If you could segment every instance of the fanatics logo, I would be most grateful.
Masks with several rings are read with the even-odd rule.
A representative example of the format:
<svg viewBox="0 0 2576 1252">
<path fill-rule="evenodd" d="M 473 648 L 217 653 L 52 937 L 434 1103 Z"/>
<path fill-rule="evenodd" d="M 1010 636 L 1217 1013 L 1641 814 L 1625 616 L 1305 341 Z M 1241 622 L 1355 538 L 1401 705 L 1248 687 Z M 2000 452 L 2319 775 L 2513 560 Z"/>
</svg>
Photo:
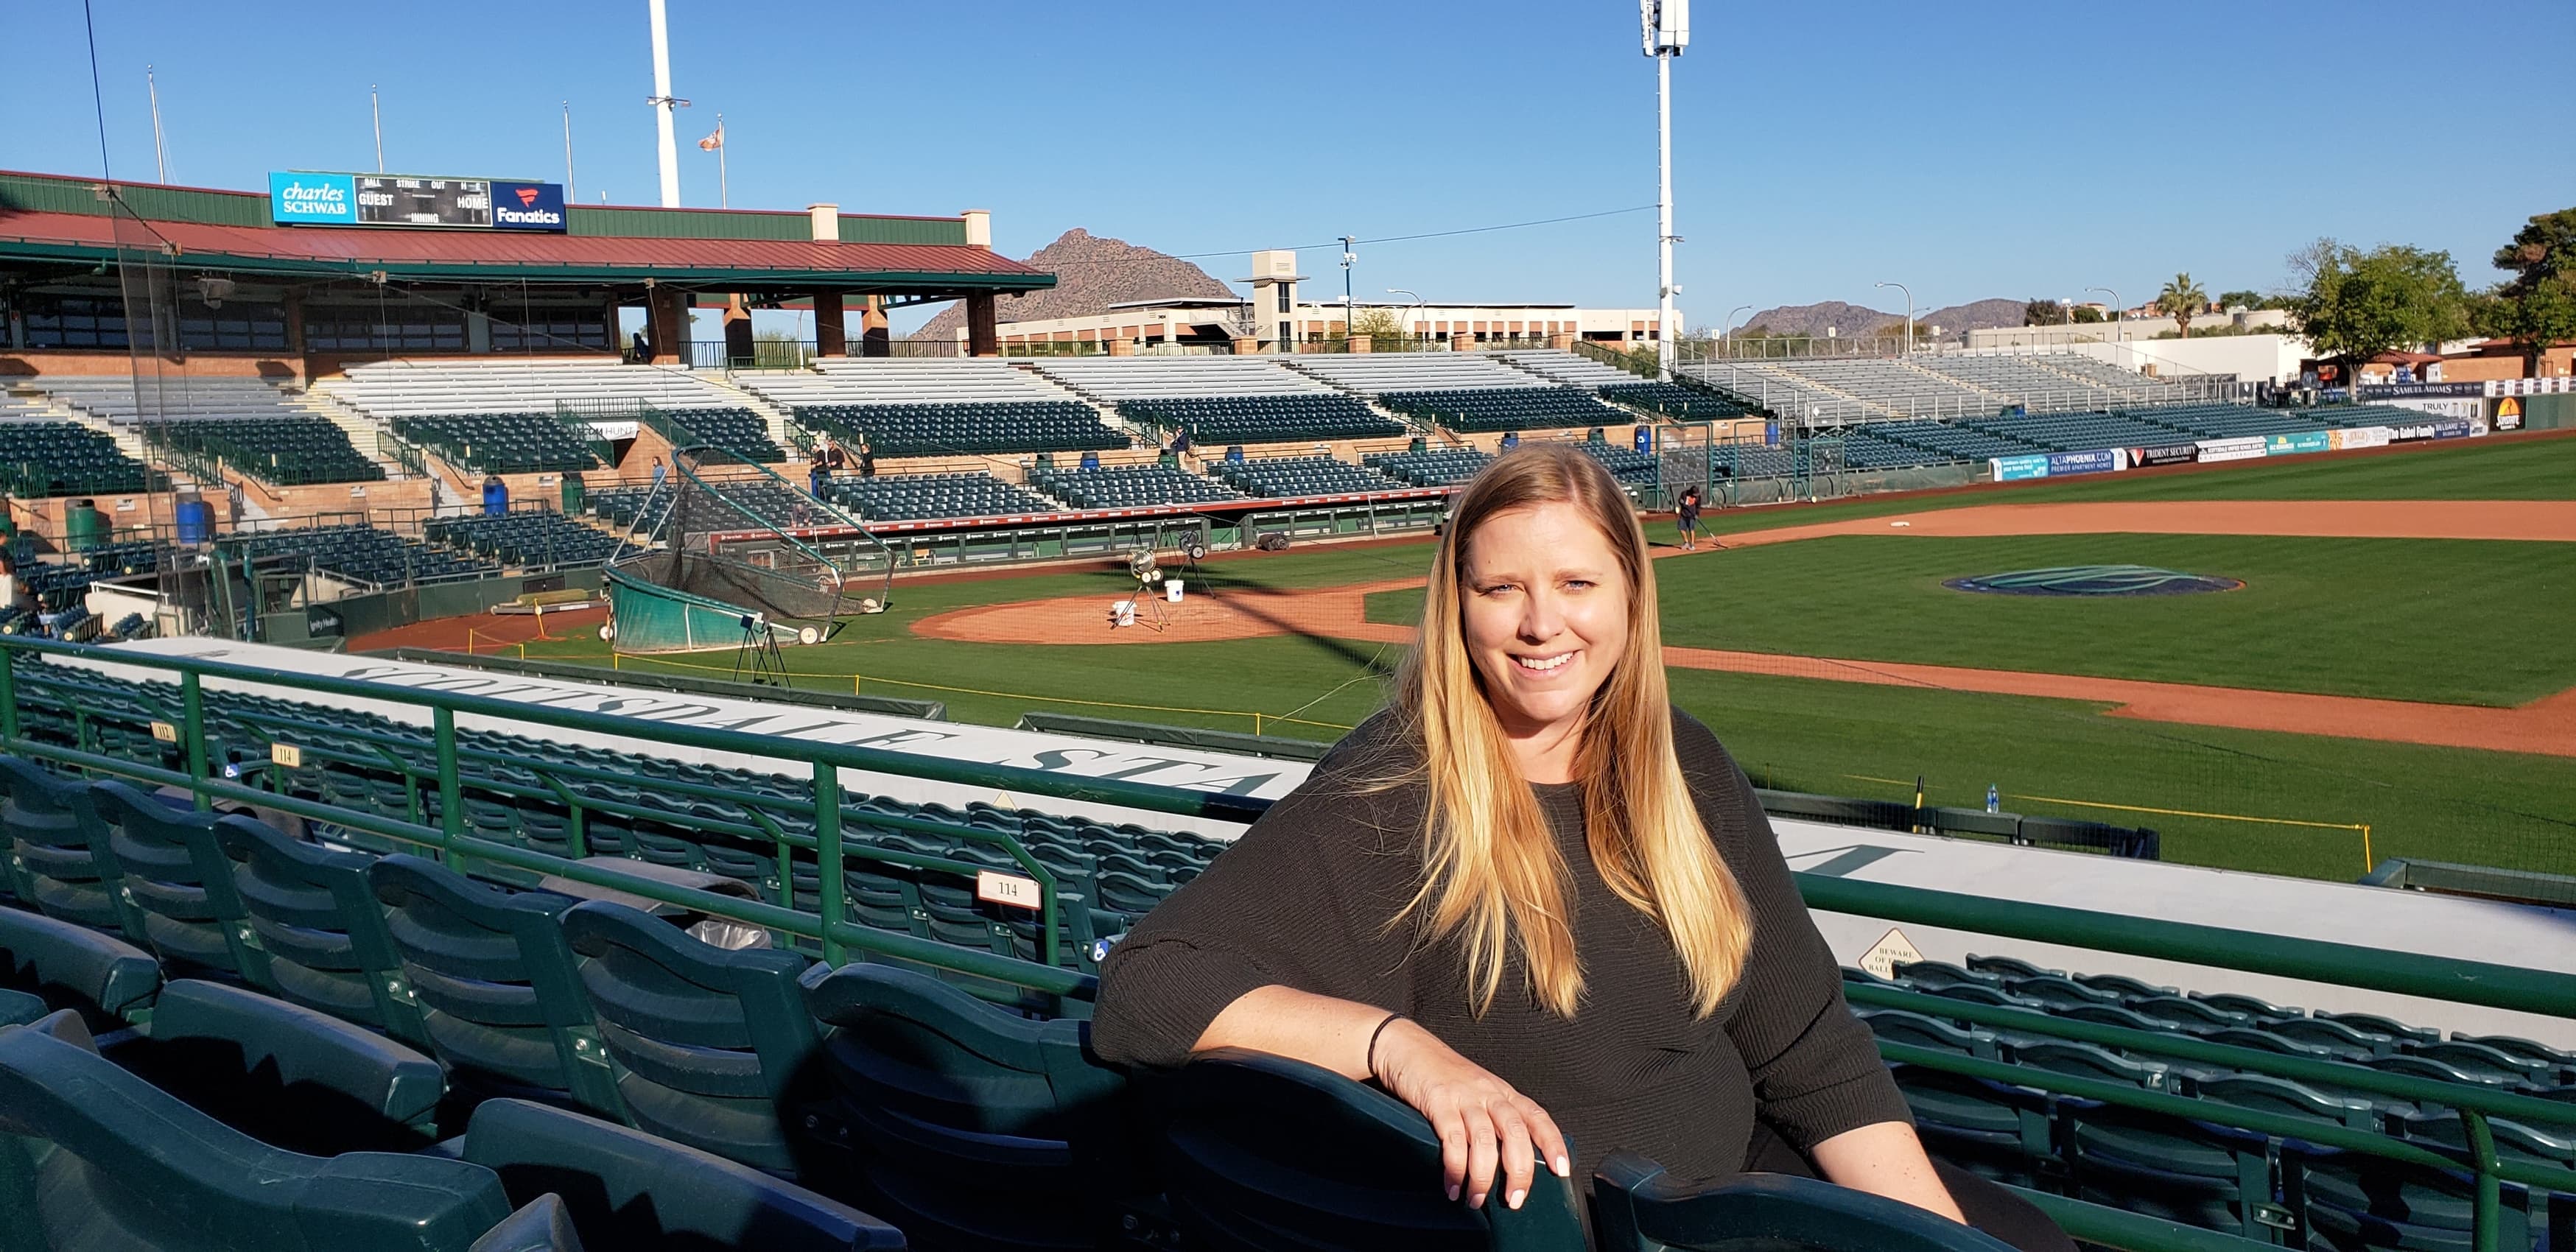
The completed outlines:
<svg viewBox="0 0 2576 1252">
<path fill-rule="evenodd" d="M 523 207 L 530 207 L 534 205 L 540 194 L 539 189 L 532 187 L 521 187 L 516 190 L 516 194 Z"/>
</svg>

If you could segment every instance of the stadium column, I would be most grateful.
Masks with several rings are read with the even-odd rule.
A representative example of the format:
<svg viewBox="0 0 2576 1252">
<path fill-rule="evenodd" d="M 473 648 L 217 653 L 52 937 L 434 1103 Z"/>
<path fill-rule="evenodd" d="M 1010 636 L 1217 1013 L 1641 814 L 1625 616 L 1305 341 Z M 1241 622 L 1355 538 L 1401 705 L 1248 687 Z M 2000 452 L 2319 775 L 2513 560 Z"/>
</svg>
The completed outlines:
<svg viewBox="0 0 2576 1252">
<path fill-rule="evenodd" d="M 648 335 L 654 355 L 653 364 L 675 364 L 682 359 L 683 346 L 689 333 L 690 319 L 688 309 L 692 301 L 691 294 L 671 286 L 657 286 L 647 291 Z"/>
<path fill-rule="evenodd" d="M 966 299 L 969 355 L 979 357 L 1000 356 L 996 325 L 995 295 L 988 292 L 969 294 Z"/>
<path fill-rule="evenodd" d="M 753 322 L 747 298 L 741 293 L 728 294 L 724 322 L 725 353 L 728 361 L 749 362 L 755 355 Z"/>
<path fill-rule="evenodd" d="M 883 296 L 871 294 L 867 296 L 862 322 L 862 355 L 868 357 L 887 357 L 891 355 L 890 340 L 890 328 Z"/>
<path fill-rule="evenodd" d="M 844 357 L 848 355 L 843 296 L 839 291 L 816 291 L 812 295 L 814 325 L 816 333 L 816 351 L 818 356 Z"/>
</svg>

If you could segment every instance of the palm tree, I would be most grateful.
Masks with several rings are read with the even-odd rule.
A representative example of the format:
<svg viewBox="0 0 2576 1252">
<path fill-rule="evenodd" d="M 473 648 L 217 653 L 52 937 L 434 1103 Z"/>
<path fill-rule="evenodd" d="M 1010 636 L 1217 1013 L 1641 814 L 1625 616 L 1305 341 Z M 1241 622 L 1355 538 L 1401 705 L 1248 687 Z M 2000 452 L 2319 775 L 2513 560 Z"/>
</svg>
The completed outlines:
<svg viewBox="0 0 2576 1252">
<path fill-rule="evenodd" d="M 2159 311 L 2176 318 L 2182 337 L 2188 338 L 2189 324 L 2193 316 L 2208 306 L 2208 296 L 2186 271 L 2165 284 L 2155 302 L 2155 306 Z"/>
</svg>

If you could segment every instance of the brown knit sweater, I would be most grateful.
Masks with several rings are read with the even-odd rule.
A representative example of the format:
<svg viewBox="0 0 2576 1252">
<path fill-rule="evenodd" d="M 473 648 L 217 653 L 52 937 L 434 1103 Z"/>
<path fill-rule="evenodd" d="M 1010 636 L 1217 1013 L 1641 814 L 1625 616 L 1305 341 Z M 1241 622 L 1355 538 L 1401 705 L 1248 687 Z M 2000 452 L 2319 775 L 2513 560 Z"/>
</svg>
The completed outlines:
<svg viewBox="0 0 2576 1252">
<path fill-rule="evenodd" d="M 1422 787 L 1362 793 L 1353 778 L 1381 776 L 1392 754 L 1416 753 L 1384 714 L 1352 732 L 1295 793 L 1279 802 L 1203 875 L 1172 895 L 1113 950 L 1104 965 L 1093 1033 L 1097 1053 L 1112 1062 L 1176 1067 L 1215 1016 L 1244 993 L 1273 984 L 1400 1011 L 1546 1108 L 1572 1141 L 1579 1180 L 1612 1150 L 1640 1151 L 1687 1180 L 1741 1173 L 1757 1116 L 1800 1150 L 1857 1126 L 1910 1119 L 1867 1030 L 1846 1008 L 1836 964 L 1807 915 L 1749 782 L 1704 724 L 1674 711 L 1676 752 L 1704 823 L 1741 885 L 1751 910 L 1753 943 L 1740 982 L 1709 1019 L 1694 1018 L 1684 970 L 1660 927 L 1609 891 L 1587 851 L 1579 784 L 1535 787 L 1573 877 L 1576 943 L 1587 986 L 1571 1021 L 1551 1015 L 1531 997 L 1517 952 L 1505 968 L 1502 991 L 1481 1019 L 1472 1011 L 1462 949 L 1453 938 L 1417 946 L 1414 926 L 1387 927 L 1419 886 Z"/>
</svg>

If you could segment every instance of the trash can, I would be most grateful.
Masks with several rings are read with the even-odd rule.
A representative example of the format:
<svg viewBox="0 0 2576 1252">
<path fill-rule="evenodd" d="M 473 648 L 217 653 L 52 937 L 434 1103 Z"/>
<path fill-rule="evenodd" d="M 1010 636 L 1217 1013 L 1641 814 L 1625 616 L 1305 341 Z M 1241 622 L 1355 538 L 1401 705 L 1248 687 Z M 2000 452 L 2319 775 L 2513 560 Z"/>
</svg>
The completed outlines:
<svg viewBox="0 0 2576 1252">
<path fill-rule="evenodd" d="M 201 497 L 187 496 L 179 499 L 175 505 L 176 540 L 183 545 L 202 545 L 212 540 L 214 526 L 212 505 Z"/>
<path fill-rule="evenodd" d="M 71 552 L 85 552 L 105 544 L 109 520 L 95 505 L 94 500 L 86 498 L 72 500 L 66 508 L 64 525 L 65 549 Z"/>
<path fill-rule="evenodd" d="M 1640 424 L 1633 429 L 1634 450 L 1640 453 L 1651 454 L 1655 451 L 1655 432 L 1653 427 Z"/>
<path fill-rule="evenodd" d="M 507 513 L 509 505 L 509 493 L 505 482 L 497 475 L 487 476 L 482 488 L 482 497 L 484 512 L 486 516 L 501 516 Z"/>
</svg>

